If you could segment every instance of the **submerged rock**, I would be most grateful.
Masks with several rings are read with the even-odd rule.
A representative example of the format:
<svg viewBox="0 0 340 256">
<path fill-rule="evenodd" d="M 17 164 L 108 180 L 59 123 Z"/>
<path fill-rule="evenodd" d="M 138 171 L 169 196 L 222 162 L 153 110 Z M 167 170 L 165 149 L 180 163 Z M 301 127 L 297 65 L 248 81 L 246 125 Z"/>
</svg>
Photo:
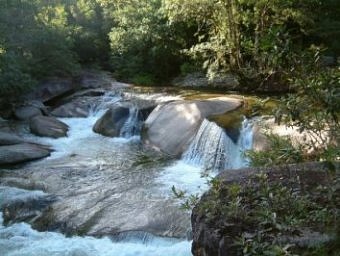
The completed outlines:
<svg viewBox="0 0 340 256">
<path fill-rule="evenodd" d="M 50 150 L 45 146 L 40 145 L 36 144 L 26 143 L 20 143 L 20 144 L 1 146 L 0 147 L 0 165 L 9 164 L 13 164 L 42 158 L 50 155 Z"/>
<path fill-rule="evenodd" d="M 224 113 L 235 109 L 241 106 L 242 102 L 238 99 L 223 97 L 208 100 L 184 101 L 173 102 L 163 105 L 158 106 L 149 116 L 145 122 L 142 134 L 143 142 L 147 145 L 173 156 L 179 156 L 188 146 L 193 137 L 196 133 L 203 119 L 209 116 Z"/>
<path fill-rule="evenodd" d="M 36 116 L 36 117 L 31 118 L 29 125 L 32 133 L 39 136 L 56 138 L 63 137 L 67 136 L 68 126 L 64 123 L 53 117 L 40 116 Z"/>
</svg>

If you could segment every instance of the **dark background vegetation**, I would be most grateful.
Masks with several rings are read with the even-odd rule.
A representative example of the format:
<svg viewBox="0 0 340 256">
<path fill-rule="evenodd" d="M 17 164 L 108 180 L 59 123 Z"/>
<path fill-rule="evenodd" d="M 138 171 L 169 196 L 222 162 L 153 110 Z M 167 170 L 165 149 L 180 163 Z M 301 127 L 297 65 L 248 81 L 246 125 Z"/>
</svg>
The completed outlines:
<svg viewBox="0 0 340 256">
<path fill-rule="evenodd" d="M 217 72 L 232 72 L 241 77 L 243 82 L 256 81 L 256 86 L 266 81 L 278 80 L 285 84 L 292 68 L 300 64 L 305 52 L 312 47 L 324 50 L 324 54 L 335 58 L 340 52 L 340 24 L 340 5 L 338 0 L 232 0 L 215 1 L 207 0 L 182 1 L 178 0 L 120 0 L 114 1 L 96 0 L 0 0 L 0 91 L 2 95 L 11 94 L 34 85 L 43 78 L 53 76 L 71 76 L 77 74 L 81 67 L 96 67 L 114 72 L 116 78 L 141 84 L 157 85 L 166 83 L 176 75 L 199 70 L 211 75 Z"/>
</svg>

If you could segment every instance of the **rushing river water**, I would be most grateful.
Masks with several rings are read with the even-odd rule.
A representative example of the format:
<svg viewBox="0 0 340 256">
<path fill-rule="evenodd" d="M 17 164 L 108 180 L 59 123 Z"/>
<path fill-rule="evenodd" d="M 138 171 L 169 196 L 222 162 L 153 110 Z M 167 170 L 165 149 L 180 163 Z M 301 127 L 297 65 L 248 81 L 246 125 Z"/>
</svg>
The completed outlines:
<svg viewBox="0 0 340 256">
<path fill-rule="evenodd" d="M 0 255 L 80 255 L 174 255 L 178 256 L 191 255 L 190 228 L 190 213 L 179 209 L 179 202 L 172 197 L 171 189 L 172 185 L 191 194 L 200 194 L 207 189 L 206 179 L 202 174 L 209 170 L 210 176 L 214 176 L 221 170 L 227 168 L 238 168 L 248 164 L 242 155 L 243 151 L 251 148 L 252 135 L 251 122 L 244 120 L 237 142 L 232 141 L 221 127 L 205 119 L 191 145 L 179 160 L 170 159 L 142 147 L 138 133 L 140 125 L 135 108 L 130 109 L 130 115 L 119 138 L 104 137 L 92 131 L 93 125 L 109 105 L 121 101 L 121 96 L 106 95 L 99 100 L 87 118 L 65 118 L 59 119 L 69 125 L 68 137 L 56 139 L 42 138 L 30 135 L 25 127 L 21 131 L 22 136 L 35 142 L 50 145 L 54 150 L 50 157 L 8 170 L 4 170 L 0 179 L 0 207 L 5 210 L 0 216 Z M 5 225 L 4 215 L 8 205 L 31 205 L 16 213 L 16 222 L 10 221 Z M 41 221 L 37 228 L 29 223 L 36 223 L 39 218 L 46 220 L 46 205 L 51 208 L 53 218 L 48 219 L 48 223 Z M 150 100 L 163 101 L 170 100 L 169 96 L 159 95 L 142 96 Z M 43 206 L 44 211 L 35 205 Z"/>
</svg>

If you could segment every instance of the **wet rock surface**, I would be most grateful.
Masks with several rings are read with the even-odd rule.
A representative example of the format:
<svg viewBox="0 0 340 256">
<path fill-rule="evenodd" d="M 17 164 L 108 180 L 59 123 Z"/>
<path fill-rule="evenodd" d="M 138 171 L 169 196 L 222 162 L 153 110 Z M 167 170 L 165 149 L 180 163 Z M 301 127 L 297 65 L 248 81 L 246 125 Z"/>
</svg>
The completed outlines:
<svg viewBox="0 0 340 256">
<path fill-rule="evenodd" d="M 58 199 L 47 206 L 48 210 L 39 210 L 39 218 L 31 219 L 33 226 L 40 230 L 58 230 L 67 234 L 84 234 L 98 236 L 116 234 L 129 231 L 142 231 L 162 236 L 177 237 L 185 238 L 188 230 L 190 229 L 189 214 L 178 209 L 178 205 L 172 198 L 160 193 L 155 178 L 158 174 L 160 166 L 158 162 L 142 164 L 135 164 L 139 155 L 134 153 L 139 146 L 135 144 L 125 144 L 115 148 L 109 149 L 105 152 L 93 152 L 91 158 L 79 155 L 66 157 L 59 159 L 44 160 L 44 164 L 35 163 L 25 166 L 25 172 L 21 169 L 2 172 L 0 186 L 14 186 L 27 189 L 42 189 L 46 193 Z M 22 213 L 26 209 L 34 209 L 33 204 L 15 204 L 8 207 L 8 220 L 22 219 L 25 214 L 16 215 L 13 209 L 20 209 Z M 40 204 L 46 206 L 43 200 Z M 100 156 L 102 160 L 95 160 Z"/>
</svg>

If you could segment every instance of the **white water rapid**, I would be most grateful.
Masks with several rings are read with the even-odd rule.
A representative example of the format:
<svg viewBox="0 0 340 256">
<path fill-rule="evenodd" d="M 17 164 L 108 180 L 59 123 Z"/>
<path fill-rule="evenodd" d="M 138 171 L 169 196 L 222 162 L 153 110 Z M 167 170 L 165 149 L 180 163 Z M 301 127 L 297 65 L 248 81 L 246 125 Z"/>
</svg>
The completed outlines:
<svg viewBox="0 0 340 256">
<path fill-rule="evenodd" d="M 52 232 L 39 232 L 31 228 L 30 225 L 22 222 L 4 227 L 2 213 L 0 213 L 0 243 L 1 255 L 12 256 L 101 256 L 135 256 L 139 255 L 148 256 L 162 256 L 166 255 L 181 256 L 191 255 L 190 248 L 190 242 L 177 239 L 166 238 L 162 238 L 151 236 L 147 239 L 138 239 L 134 237 L 118 242 L 114 242 L 109 237 L 97 238 L 87 236 L 83 237 L 76 236 L 72 237 L 66 237 L 60 233 Z"/>
<path fill-rule="evenodd" d="M 92 131 L 93 125 L 103 114 L 107 108 L 121 100 L 121 95 L 113 94 L 105 94 L 93 108 L 89 116 L 85 118 L 59 118 L 69 126 L 68 137 L 56 139 L 36 137 L 25 131 L 21 135 L 34 142 L 49 145 L 54 149 L 50 157 L 25 165 L 22 169 L 10 170 L 0 179 L 0 207 L 3 211 L 0 215 L 0 255 L 9 256 L 161 256 L 191 256 L 191 242 L 185 239 L 185 234 L 190 226 L 190 215 L 178 209 L 178 202 L 172 198 L 171 187 L 174 186 L 191 194 L 200 193 L 208 189 L 207 180 L 203 175 L 208 168 L 212 177 L 225 168 L 238 168 L 248 165 L 242 154 L 243 150 L 251 149 L 252 135 L 251 121 L 244 119 L 236 144 L 225 134 L 224 130 L 211 121 L 204 120 L 189 148 L 178 161 L 167 159 L 157 162 L 158 156 L 142 148 L 140 144 L 140 136 L 135 134 L 140 130 L 141 122 L 137 108 L 130 108 L 130 115 L 122 129 L 119 138 L 104 137 Z M 61 219 L 73 223 L 89 223 L 93 224 L 86 234 L 100 234 L 100 238 L 92 236 L 67 236 L 56 231 L 38 232 L 28 223 L 22 221 L 5 223 L 6 207 L 14 202 L 38 201 L 50 196 L 56 199 L 53 205 L 55 212 Z M 109 235 L 114 230 L 123 231 L 120 236 L 110 237 L 100 232 L 107 230 Z M 163 95 L 157 96 L 148 95 L 152 100 L 161 101 L 169 98 Z"/>
<path fill-rule="evenodd" d="M 246 166 L 247 162 L 243 155 L 244 151 L 252 148 L 252 125 L 250 121 L 246 119 L 242 122 L 240 133 L 237 143 L 234 143 L 232 139 L 227 135 L 223 129 L 213 122 L 204 119 L 201 125 L 188 150 L 184 153 L 182 158 L 186 163 L 202 167 L 207 170 L 218 171 L 225 169 L 237 169 Z"/>
<path fill-rule="evenodd" d="M 240 134 L 236 143 L 227 135 L 223 129 L 213 122 L 204 119 L 196 135 L 193 139 L 187 151 L 183 153 L 181 160 L 177 161 L 172 165 L 164 169 L 162 174 L 158 179 L 161 183 L 165 184 L 165 188 L 174 186 L 178 189 L 186 191 L 189 194 L 201 194 L 208 189 L 207 181 L 209 177 L 213 177 L 217 175 L 219 171 L 227 169 L 236 169 L 248 166 L 248 162 L 244 155 L 244 151 L 252 149 L 252 140 L 253 136 L 252 125 L 252 121 L 245 118 L 241 125 Z"/>
</svg>

